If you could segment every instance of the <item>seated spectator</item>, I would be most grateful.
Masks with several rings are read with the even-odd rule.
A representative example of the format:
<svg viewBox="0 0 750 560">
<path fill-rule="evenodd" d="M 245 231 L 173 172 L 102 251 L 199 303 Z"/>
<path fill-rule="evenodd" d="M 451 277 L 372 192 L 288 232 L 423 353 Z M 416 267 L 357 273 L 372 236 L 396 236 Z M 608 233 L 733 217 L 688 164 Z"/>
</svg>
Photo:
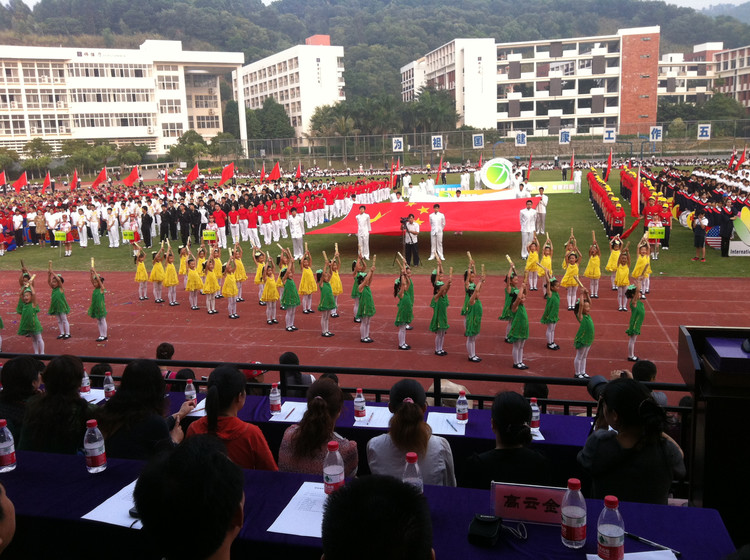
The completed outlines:
<svg viewBox="0 0 750 560">
<path fill-rule="evenodd" d="M 320 375 L 320 379 L 329 379 L 333 381 L 336 385 L 340 387 L 339 378 L 335 373 L 325 372 Z M 348 392 L 342 390 L 343 398 L 345 400 L 354 400 L 354 395 Z"/>
<path fill-rule="evenodd" d="M 111 376 L 113 373 L 113 369 L 110 364 L 106 363 L 99 363 L 94 365 L 89 373 L 90 377 L 90 384 L 91 388 L 103 388 L 105 376 L 109 373 Z"/>
<path fill-rule="evenodd" d="M 656 378 L 657 368 L 655 364 L 648 360 L 639 360 L 632 366 L 632 375 L 635 380 L 642 382 L 654 382 Z M 667 397 L 665 393 L 656 391 L 651 391 L 651 395 L 658 404 L 664 407 L 668 405 Z"/>
<path fill-rule="evenodd" d="M 226 560 L 230 559 L 230 547 L 243 525 L 244 511 L 244 476 L 241 469 L 228 459 L 220 443 L 207 435 L 188 439 L 171 451 L 159 455 L 145 467 L 137 481 L 133 495 L 136 508 L 143 524 L 144 531 L 152 543 L 156 552 L 170 560 L 200 560 L 205 559 Z M 175 529 L 175 517 L 182 519 L 189 512 L 189 531 Z"/>
<path fill-rule="evenodd" d="M 339 387 L 331 379 L 322 379 L 313 383 L 307 391 L 307 409 L 300 423 L 292 425 L 285 431 L 279 451 L 279 470 L 283 471 L 316 474 L 322 473 L 324 460 L 327 452 L 328 441 L 337 441 L 345 466 L 345 477 L 350 478 L 356 475 L 358 464 L 358 453 L 356 441 L 350 441 L 342 437 L 334 431 L 336 421 L 342 412 L 343 396 Z"/>
<path fill-rule="evenodd" d="M 320 560 L 347 560 L 355 556 L 360 560 L 434 560 L 435 556 L 432 547 L 432 525 L 429 507 L 423 495 L 413 487 L 391 477 L 374 475 L 354 479 L 328 497 L 325 506 L 322 524 L 322 539 L 323 555 Z"/>
<path fill-rule="evenodd" d="M 92 418 L 95 408 L 81 398 L 79 392 L 84 371 L 82 362 L 78 357 L 70 355 L 61 355 L 51 360 L 42 374 L 42 380 L 45 386 L 45 392 L 28 400 L 18 449 L 54 453 L 75 454 L 82 448 L 87 420 Z"/>
<path fill-rule="evenodd" d="M 195 372 L 189 368 L 183 368 L 176 372 L 172 371 L 167 372 L 164 377 L 165 379 L 184 380 L 195 380 L 196 378 Z M 184 392 L 186 383 L 176 383 L 174 384 L 166 384 L 166 391 Z"/>
<path fill-rule="evenodd" d="M 404 379 L 395 384 L 390 391 L 389 410 L 393 413 L 388 433 L 370 439 L 367 445 L 367 455 L 370 471 L 374 474 L 390 475 L 400 479 L 404 470 L 406 452 L 416 452 L 421 473 L 425 484 L 455 486 L 456 482 L 452 452 L 446 438 L 433 435 L 430 426 L 423 420 L 426 409 L 426 397 L 424 389 L 416 380 Z"/>
<path fill-rule="evenodd" d="M 44 364 L 35 358 L 24 356 L 19 356 L 6 362 L 0 371 L 0 378 L 3 388 L 0 392 L 0 418 L 7 419 L 7 425 L 17 443 L 19 440 L 27 402 L 30 398 L 38 394 L 41 381 L 40 373 L 44 368 Z"/>
<path fill-rule="evenodd" d="M 315 381 L 315 377 L 309 374 L 304 374 L 297 370 L 288 370 L 285 368 L 280 368 L 279 374 L 281 379 L 288 385 L 300 385 L 309 386 Z M 282 365 L 299 365 L 299 358 L 294 352 L 286 352 L 280 356 L 279 363 Z M 306 396 L 307 388 L 300 388 L 298 389 L 287 389 L 287 397 L 299 397 L 303 398 Z"/>
<path fill-rule="evenodd" d="M 195 406 L 194 401 L 185 401 L 177 413 L 165 419 L 165 383 L 158 365 L 152 360 L 141 359 L 130 362 L 124 370 L 118 390 L 97 412 L 99 427 L 104 436 L 107 454 L 111 457 L 146 460 L 162 449 L 172 447 L 183 439 L 184 435 L 179 423 Z"/>
<path fill-rule="evenodd" d="M 468 458 L 461 481 L 461 487 L 489 489 L 492 481 L 545 486 L 551 484 L 551 472 L 549 459 L 525 446 L 531 444 L 531 404 L 519 394 L 512 391 L 505 391 L 496 395 L 492 405 L 492 430 L 495 434 L 495 449 L 480 454 L 476 453 Z"/>
<path fill-rule="evenodd" d="M 167 342 L 163 342 L 158 345 L 156 351 L 156 360 L 171 360 L 174 354 L 175 350 L 172 344 Z M 171 372 L 166 366 L 161 366 L 163 374 L 166 378 Z"/>
<path fill-rule="evenodd" d="M 523 397 L 527 399 L 533 398 L 542 399 L 549 399 L 549 387 L 544 383 L 529 382 L 524 384 L 523 389 Z"/>
<path fill-rule="evenodd" d="M 603 390 L 594 431 L 578 455 L 578 461 L 592 476 L 592 497 L 601 499 L 606 495 L 615 495 L 622 500 L 648 503 L 667 504 L 672 479 L 686 476 L 682 450 L 672 439 L 663 432 L 666 416 L 664 410 L 655 401 L 646 387 L 634 379 L 621 378 L 610 381 Z M 613 430 L 607 429 L 608 424 Z"/>
<path fill-rule="evenodd" d="M 465 391 L 468 396 L 469 394 L 468 389 L 464 386 L 446 379 L 441 379 L 441 391 L 443 395 L 450 394 L 458 394 L 461 390 Z M 457 397 L 443 397 L 441 400 L 441 406 L 448 407 L 455 407 L 456 403 Z M 434 397 L 427 397 L 426 402 L 428 406 L 434 406 Z M 434 392 L 434 383 L 430 385 L 427 391 L 429 393 Z M 469 408 L 473 408 L 473 400 L 468 399 Z"/>
<path fill-rule="evenodd" d="M 251 369 L 241 369 L 242 373 L 245 375 L 248 385 L 251 384 L 261 385 L 265 383 L 265 375 L 269 370 Z M 248 395 L 259 396 L 269 395 L 270 389 L 265 387 L 254 387 L 246 389 Z M 258 364 L 261 362 L 251 362 L 254 364 Z"/>
<path fill-rule="evenodd" d="M 0 555 L 4 551 L 11 542 L 15 534 L 16 524 L 15 508 L 13 503 L 8 496 L 4 486 L 0 483 Z"/>
<path fill-rule="evenodd" d="M 194 422 L 188 427 L 187 437 L 199 434 L 212 434 L 225 443 L 229 458 L 242 468 L 277 471 L 278 469 L 265 438 L 257 426 L 244 422 L 237 417 L 238 413 L 244 406 L 246 398 L 246 378 L 235 366 L 223 365 L 213 370 L 209 376 L 206 400 L 206 416 Z"/>
</svg>

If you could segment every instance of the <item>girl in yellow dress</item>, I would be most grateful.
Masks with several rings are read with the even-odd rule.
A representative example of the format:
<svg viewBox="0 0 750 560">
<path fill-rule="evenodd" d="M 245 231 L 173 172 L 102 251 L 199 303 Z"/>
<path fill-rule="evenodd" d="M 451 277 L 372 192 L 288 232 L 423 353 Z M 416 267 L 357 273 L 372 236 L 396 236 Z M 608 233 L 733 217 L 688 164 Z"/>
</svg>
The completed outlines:
<svg viewBox="0 0 750 560">
<path fill-rule="evenodd" d="M 212 256 L 210 256 L 207 262 L 204 263 L 205 277 L 203 292 L 206 297 L 207 314 L 215 314 L 219 312 L 216 309 L 215 297 L 216 293 L 220 290 L 220 286 L 216 277 L 215 268 L 215 262 Z"/>
<path fill-rule="evenodd" d="M 579 274 L 579 255 L 576 249 L 568 252 L 565 260 L 563 263 L 563 267 L 565 271 L 563 278 L 559 284 L 567 289 L 567 300 L 568 310 L 572 310 L 575 308 L 578 284 L 576 279 Z"/>
<path fill-rule="evenodd" d="M 584 276 L 590 279 L 590 298 L 598 298 L 599 280 L 601 276 L 600 263 L 600 249 L 595 238 L 595 232 L 592 230 L 592 244 L 589 250 L 589 260 L 585 269 Z"/>
<path fill-rule="evenodd" d="M 618 311 L 628 312 L 626 292 L 630 282 L 630 264 L 631 264 L 629 252 L 627 246 L 621 253 L 618 260 L 618 264 L 615 275 L 615 283 L 618 294 Z"/>
<path fill-rule="evenodd" d="M 645 233 L 638 245 L 638 256 L 632 274 L 633 278 L 642 278 L 642 288 L 640 298 L 642 299 L 646 299 L 645 294 L 649 293 L 650 289 L 650 275 L 652 272 L 650 264 L 651 259 L 650 254 L 650 250 L 648 238 L 648 233 Z"/>
<path fill-rule="evenodd" d="M 525 267 L 528 277 L 528 286 L 530 291 L 538 291 L 538 265 L 540 261 L 538 249 L 540 248 L 535 234 L 532 241 L 527 247 L 528 253 Z"/>
<path fill-rule="evenodd" d="M 317 292 L 318 288 L 312 269 L 312 259 L 310 254 L 306 247 L 302 263 L 302 272 L 298 291 L 301 297 L 303 310 L 301 311 L 305 314 L 311 314 L 315 312 L 312 309 L 312 293 Z"/>
<path fill-rule="evenodd" d="M 221 292 L 221 288 L 223 280 L 223 276 L 221 272 L 223 268 L 222 262 L 220 257 L 221 253 L 221 249 L 218 247 L 214 247 L 212 250 L 212 254 L 214 261 L 215 265 L 214 270 L 215 270 L 216 278 L 220 288 L 216 295 L 216 299 L 220 299 L 224 297 Z"/>
<path fill-rule="evenodd" d="M 236 269 L 235 276 L 237 283 L 238 292 L 236 302 L 245 302 L 242 296 L 243 292 L 243 284 L 248 278 L 244 264 L 242 261 L 243 252 L 239 243 L 236 243 L 234 247 L 233 256 Z"/>
<path fill-rule="evenodd" d="M 202 242 L 197 253 L 197 259 L 196 268 L 201 279 L 205 281 L 206 271 L 204 265 L 206 262 L 206 251 L 205 247 Z"/>
<path fill-rule="evenodd" d="M 138 285 L 138 290 L 139 300 L 143 301 L 148 299 L 147 292 L 147 283 L 149 279 L 145 264 L 145 254 L 142 248 L 135 242 L 134 246 L 138 252 L 137 256 L 134 259 L 135 263 L 137 266 L 136 272 L 134 280 Z"/>
<path fill-rule="evenodd" d="M 177 298 L 177 286 L 179 283 L 179 279 L 176 268 L 174 263 L 175 259 L 174 255 L 168 243 L 168 247 L 166 259 L 167 263 L 165 271 L 165 276 L 163 284 L 167 288 L 168 292 L 169 305 L 174 306 L 179 305 Z"/>
<path fill-rule="evenodd" d="M 253 247 L 253 257 L 256 267 L 254 282 L 258 287 L 258 293 L 259 305 L 264 306 L 267 304 L 262 299 L 264 289 L 263 272 L 266 257 L 260 249 L 261 248 Z"/>
<path fill-rule="evenodd" d="M 616 273 L 622 247 L 622 242 L 618 233 L 610 242 L 610 254 L 605 269 L 606 271 L 611 273 L 611 283 L 613 292 L 617 289 L 616 284 Z"/>
<path fill-rule="evenodd" d="M 155 303 L 163 303 L 162 294 L 163 282 L 165 278 L 165 271 L 162 262 L 164 257 L 163 248 L 163 244 L 157 252 L 152 252 L 153 266 L 148 280 L 153 283 L 153 294 Z"/>
<path fill-rule="evenodd" d="M 280 268 L 276 283 L 279 294 L 279 308 L 285 311 L 285 307 L 283 297 L 286 277 L 286 273 L 290 265 L 293 261 L 293 259 L 287 255 L 287 251 L 281 247 L 281 253 L 277 260 L 278 264 Z"/>
<path fill-rule="evenodd" d="M 548 233 L 542 252 L 542 255 L 537 270 L 538 274 L 545 274 L 545 270 L 549 270 L 552 276 L 552 266 L 553 246 Z M 543 285 L 543 291 L 546 299 L 547 294 L 547 285 L 546 281 Z"/>
<path fill-rule="evenodd" d="M 276 318 L 277 308 L 277 304 L 279 300 L 279 295 L 276 278 L 274 274 L 274 265 L 270 258 L 270 255 L 266 255 L 265 265 L 262 270 L 263 274 L 263 292 L 261 298 L 266 305 L 267 325 L 279 324 Z"/>
<path fill-rule="evenodd" d="M 203 289 L 203 282 L 197 270 L 197 263 L 193 255 L 188 251 L 189 253 L 187 261 L 187 282 L 185 288 L 189 295 L 189 299 L 191 310 L 198 310 L 198 295 Z"/>
<path fill-rule="evenodd" d="M 338 309 L 338 296 L 343 293 L 343 285 L 339 273 L 341 262 L 339 253 L 337 249 L 331 262 L 331 275 L 330 284 L 334 298 L 334 300 L 336 307 L 332 310 L 330 318 L 339 318 Z"/>
<path fill-rule="evenodd" d="M 178 274 L 179 275 L 184 277 L 183 287 L 186 288 L 187 284 L 187 268 L 188 250 L 188 246 L 180 246 L 179 249 L 180 259 L 180 263 L 179 267 Z M 188 237 L 187 245 L 189 246 L 189 239 Z"/>
<path fill-rule="evenodd" d="M 238 319 L 239 316 L 236 312 L 236 302 L 238 291 L 237 283 L 235 274 L 236 272 L 236 267 L 234 259 L 231 255 L 229 260 L 222 268 L 224 279 L 221 295 L 227 299 L 227 307 L 230 320 L 231 319 Z"/>
</svg>

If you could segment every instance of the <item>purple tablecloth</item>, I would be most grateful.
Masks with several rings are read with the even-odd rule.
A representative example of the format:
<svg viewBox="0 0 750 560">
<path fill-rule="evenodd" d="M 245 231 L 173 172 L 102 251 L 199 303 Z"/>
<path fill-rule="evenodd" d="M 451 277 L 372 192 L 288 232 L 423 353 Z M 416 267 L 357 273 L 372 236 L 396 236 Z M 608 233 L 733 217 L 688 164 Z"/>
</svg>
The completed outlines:
<svg viewBox="0 0 750 560">
<path fill-rule="evenodd" d="M 93 476 L 86 472 L 83 457 L 19 452 L 17 469 L 0 477 L 16 507 L 19 528 L 16 540 L 2 557 L 17 558 L 153 558 L 145 548 L 141 532 L 82 520 L 82 516 L 136 478 L 142 466 L 141 462 L 111 459 L 107 470 Z M 466 540 L 468 526 L 475 513 L 489 513 L 489 491 L 427 486 L 425 492 L 432 514 L 436 557 L 445 559 L 454 558 L 564 559 L 582 559 L 585 552 L 595 553 L 595 523 L 603 504 L 597 500 L 588 500 L 589 531 L 587 544 L 583 552 L 568 550 L 560 543 L 559 526 L 527 525 L 528 541 L 519 541 L 506 534 L 493 549 L 477 548 Z M 244 525 L 233 547 L 233 557 L 242 558 L 320 558 L 321 544 L 319 539 L 271 533 L 267 530 L 304 481 L 318 481 L 318 477 L 285 473 L 245 471 L 246 495 Z M 683 560 L 719 560 L 735 549 L 716 510 L 623 503 L 621 509 L 628 531 L 681 551 Z M 651 550 L 647 546 L 628 539 L 625 552 Z M 175 531 L 190 520 L 189 514 L 175 512 Z"/>
</svg>

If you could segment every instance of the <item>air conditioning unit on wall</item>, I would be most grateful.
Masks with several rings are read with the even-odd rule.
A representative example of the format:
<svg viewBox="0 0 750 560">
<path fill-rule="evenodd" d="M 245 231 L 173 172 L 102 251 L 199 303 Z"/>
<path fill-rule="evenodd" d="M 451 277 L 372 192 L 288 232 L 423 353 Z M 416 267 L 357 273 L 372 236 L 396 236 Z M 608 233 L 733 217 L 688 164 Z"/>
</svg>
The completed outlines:
<svg viewBox="0 0 750 560">
<path fill-rule="evenodd" d="M 148 126 L 147 129 L 147 133 L 150 134 L 154 134 L 154 127 L 152 126 Z"/>
</svg>

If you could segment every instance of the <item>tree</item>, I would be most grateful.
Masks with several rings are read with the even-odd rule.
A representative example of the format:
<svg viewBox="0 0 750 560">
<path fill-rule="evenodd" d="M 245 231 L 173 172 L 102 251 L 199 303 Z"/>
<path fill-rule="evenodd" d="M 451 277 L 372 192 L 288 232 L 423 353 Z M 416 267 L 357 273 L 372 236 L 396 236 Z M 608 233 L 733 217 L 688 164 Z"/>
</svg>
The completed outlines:
<svg viewBox="0 0 750 560">
<path fill-rule="evenodd" d="M 178 142 L 171 147 L 169 151 L 169 156 L 174 160 L 187 162 L 188 166 L 192 167 L 196 162 L 200 155 L 207 152 L 208 148 L 206 141 L 195 130 L 188 130 L 179 138 Z"/>
<path fill-rule="evenodd" d="M 239 115 L 238 105 L 236 101 L 232 100 L 228 100 L 225 106 L 223 116 L 223 132 L 232 136 L 235 138 L 240 138 Z"/>
<path fill-rule="evenodd" d="M 676 138 L 685 138 L 687 128 L 684 121 L 678 117 L 673 120 L 669 125 L 668 130 L 669 137 L 673 139 Z"/>
<path fill-rule="evenodd" d="M 219 158 L 219 162 L 223 164 L 226 159 L 241 152 L 239 140 L 230 134 L 226 133 L 220 133 L 213 138 L 209 147 L 209 152 L 214 156 Z"/>
<path fill-rule="evenodd" d="M 49 156 L 52 154 L 53 150 L 52 146 L 40 137 L 37 137 L 26 143 L 24 147 L 24 153 L 28 155 L 31 158 L 36 158 L 44 156 Z"/>
<path fill-rule="evenodd" d="M 6 170 L 10 168 L 20 159 L 18 154 L 16 151 L 5 148 L 0 148 L 0 170 Z"/>
<path fill-rule="evenodd" d="M 295 135 L 295 129 L 290 125 L 289 117 L 282 106 L 271 97 L 267 97 L 264 101 L 263 106 L 258 112 L 258 117 L 262 138 L 266 139 L 283 138 L 293 138 Z"/>
</svg>

